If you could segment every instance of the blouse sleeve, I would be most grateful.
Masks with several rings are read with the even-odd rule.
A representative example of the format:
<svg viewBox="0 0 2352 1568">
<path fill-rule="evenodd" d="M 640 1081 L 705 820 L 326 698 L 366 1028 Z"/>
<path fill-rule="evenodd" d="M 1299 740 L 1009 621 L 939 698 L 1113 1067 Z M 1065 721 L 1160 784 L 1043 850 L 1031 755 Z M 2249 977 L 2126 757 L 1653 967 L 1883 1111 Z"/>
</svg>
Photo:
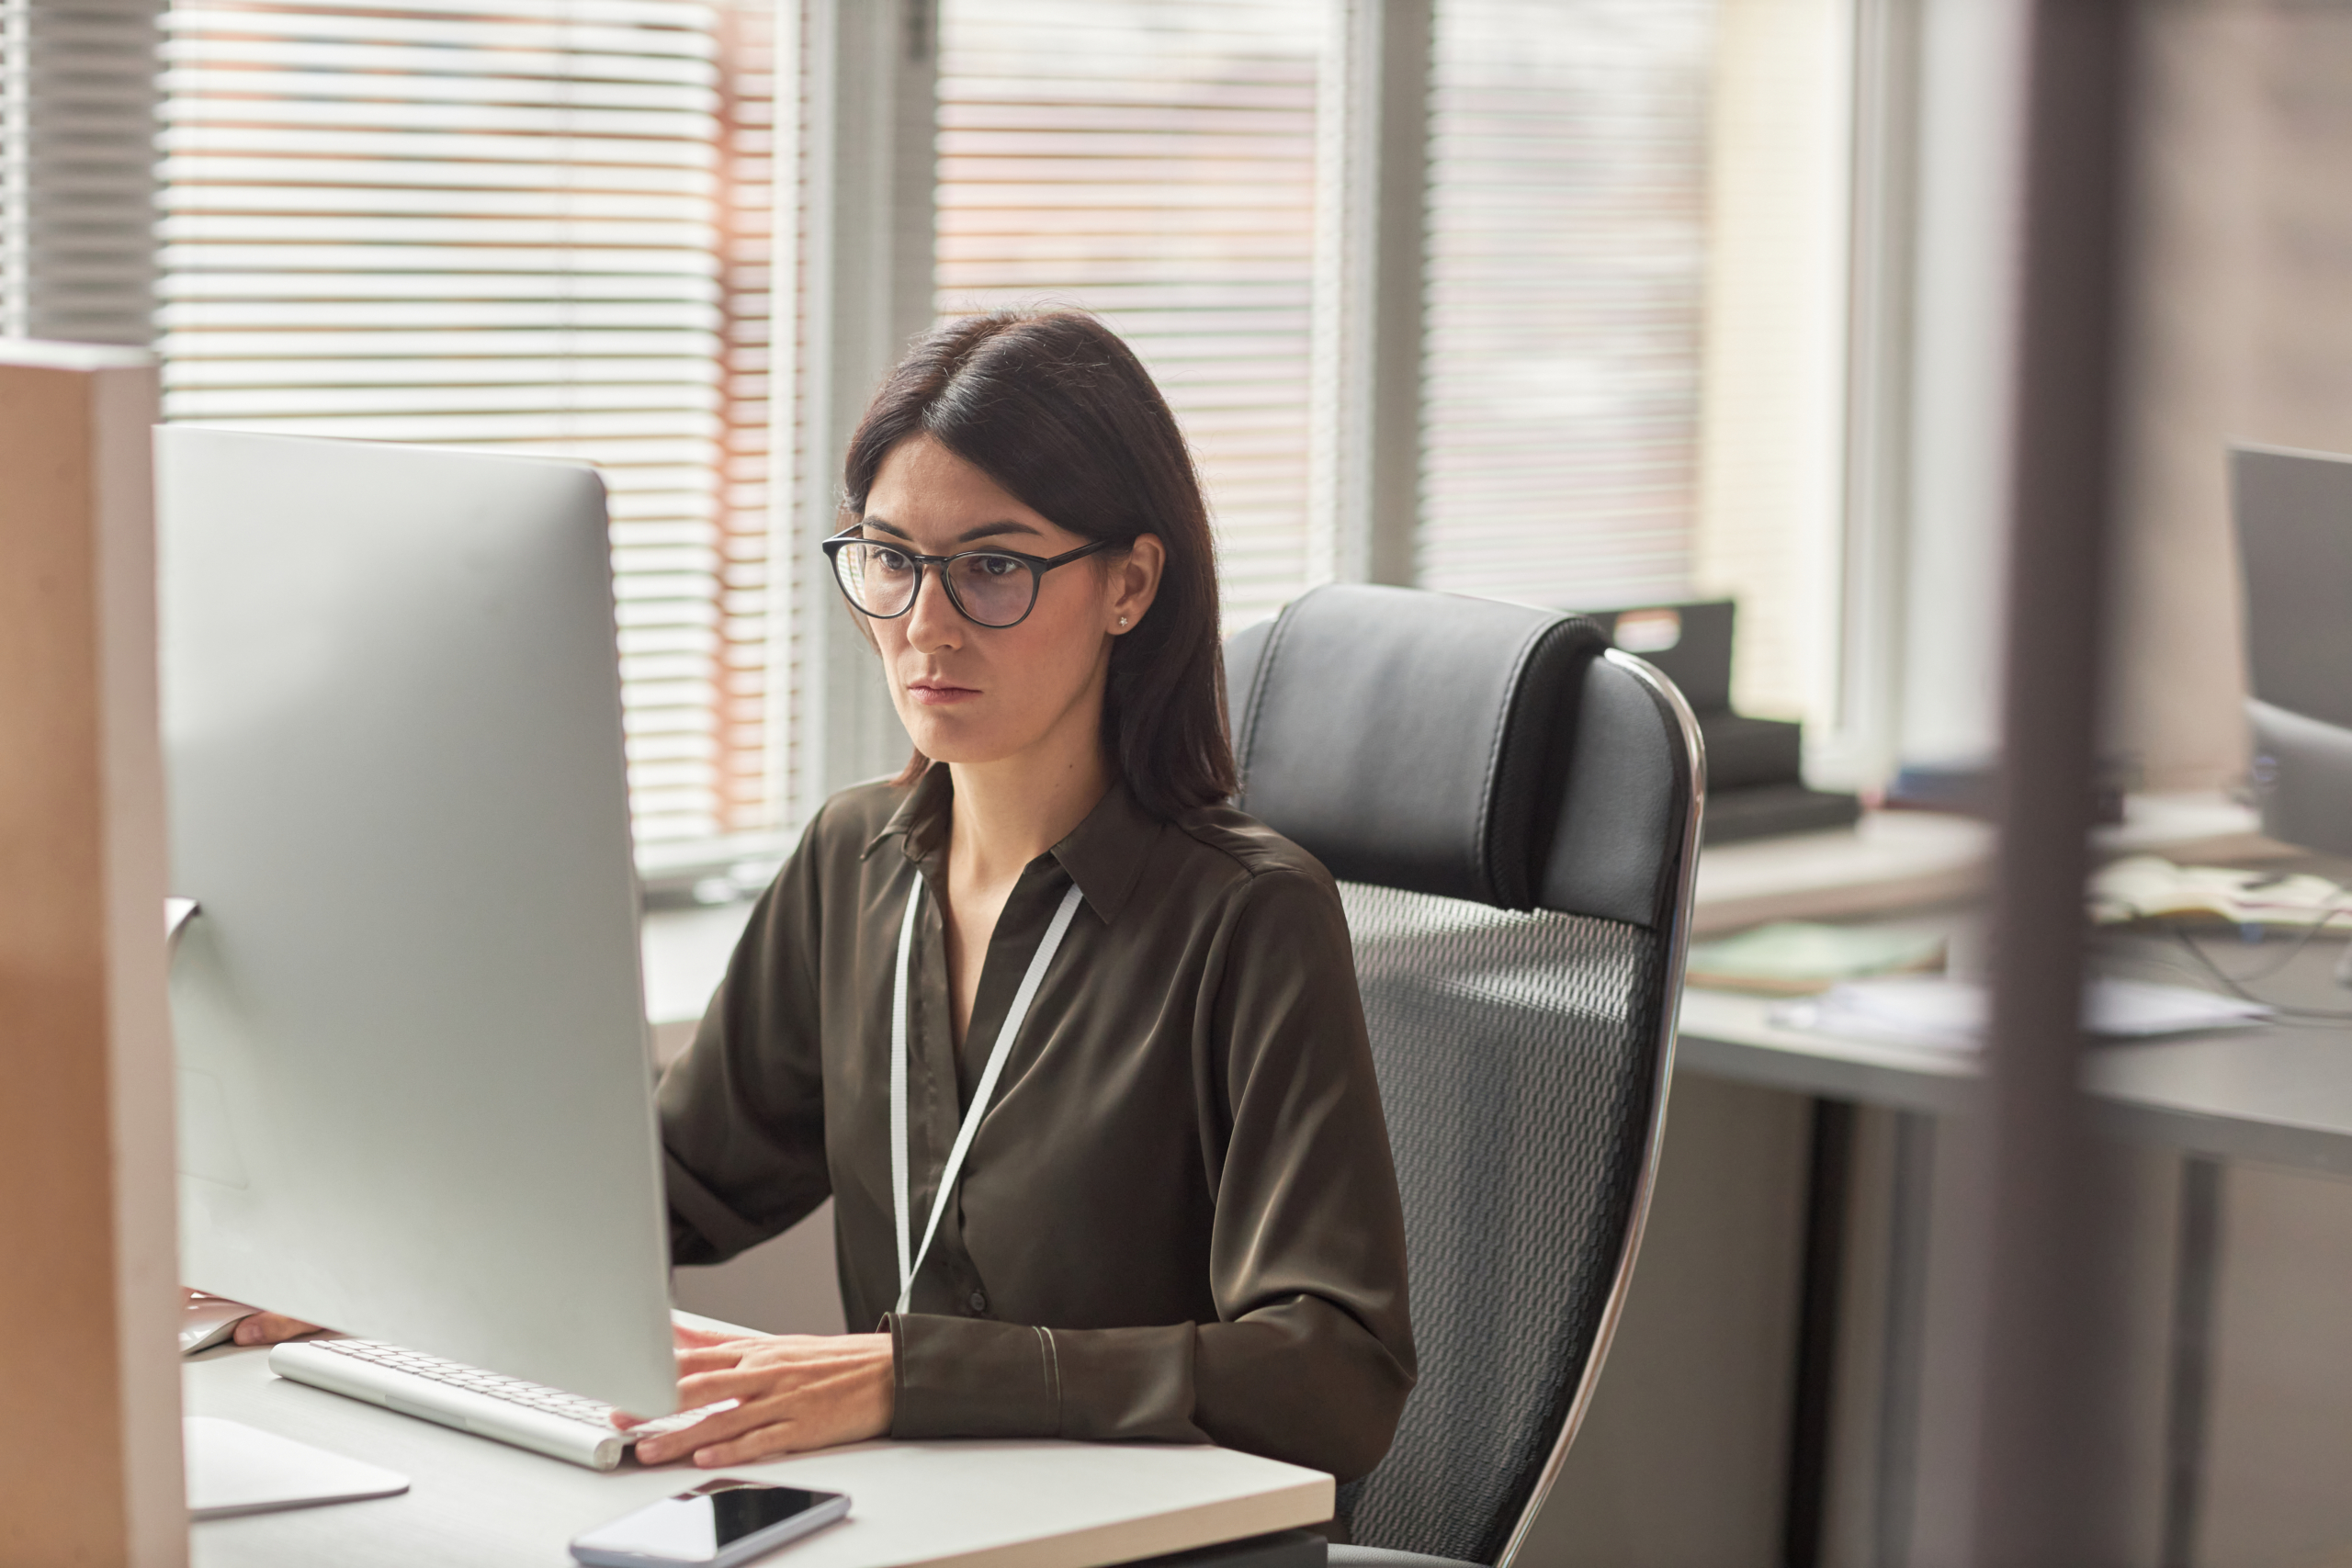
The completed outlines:
<svg viewBox="0 0 2352 1568">
<path fill-rule="evenodd" d="M 1209 1261 L 1217 1323 L 1091 1330 L 1054 1329 L 940 1315 L 894 1314 L 888 1322 L 898 1352 L 894 1437 L 1051 1436 L 1086 1439 L 1207 1440 L 1354 1478 L 1385 1454 L 1417 1371 L 1408 1322 L 1402 1214 L 1342 911 L 1329 882 L 1287 867 L 1258 874 L 1216 941 L 1196 1026 L 1195 1057 L 1208 1071 L 1208 1097 L 1226 1126 Z"/>
<path fill-rule="evenodd" d="M 657 1094 L 674 1264 L 718 1263 L 785 1230 L 821 1204 L 831 1190 L 825 1147 L 816 956 L 820 931 L 818 877 L 821 812 L 775 881 L 758 901 L 691 1045 L 663 1074 Z"/>
</svg>

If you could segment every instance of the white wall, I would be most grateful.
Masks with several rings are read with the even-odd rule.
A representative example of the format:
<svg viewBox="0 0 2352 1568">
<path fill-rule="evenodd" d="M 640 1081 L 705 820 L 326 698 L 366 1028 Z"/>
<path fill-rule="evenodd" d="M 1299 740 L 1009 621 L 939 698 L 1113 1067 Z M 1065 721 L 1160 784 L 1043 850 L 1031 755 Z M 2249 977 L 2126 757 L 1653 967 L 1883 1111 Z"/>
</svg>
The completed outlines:
<svg viewBox="0 0 2352 1568">
<path fill-rule="evenodd" d="M 2110 744 L 2139 754 L 2152 784 L 2206 788 L 2242 777 L 2246 766 L 2238 575 L 2229 513 L 2224 446 L 2234 440 L 2352 453 L 2352 7 L 2283 0 L 2172 0 L 2144 8 L 2130 333 L 2121 530 L 2114 572 Z"/>
<path fill-rule="evenodd" d="M 2017 0 L 1923 0 L 1909 502 L 1901 639 L 1902 676 L 1897 759 L 1906 762 L 1950 762 L 1982 758 L 1996 740 L 2000 579 L 2007 512 L 2010 324 L 2015 304 L 2016 202 L 2022 9 Z"/>
<path fill-rule="evenodd" d="M 1872 525 L 1894 528 L 1891 630 L 1846 649 L 1847 460 L 1853 157 L 1854 6 L 1826 0 L 1729 0 L 1723 6 L 1712 152 L 1711 258 L 1697 588 L 1742 601 L 1736 699 L 1746 711 L 1805 718 L 1815 761 L 1840 774 L 1897 761 L 1951 762 L 1984 757 L 1996 739 L 2001 544 L 2006 525 L 2021 5 L 2018 0 L 1883 0 L 1917 28 L 1918 77 L 1894 112 L 1915 123 L 1917 141 L 1908 222 L 1912 311 L 1899 390 L 1908 483 Z M 1839 732 L 1877 719 L 1840 712 L 1840 660 L 1878 659 L 1890 664 L 1847 691 L 1894 687 L 1893 736 Z"/>
<path fill-rule="evenodd" d="M 1735 702 L 1752 715 L 1804 718 L 1818 728 L 1835 721 L 1842 518 L 1851 6 L 1838 0 L 1721 0 L 1710 136 L 1709 252 L 1694 589 L 1740 601 Z"/>
</svg>

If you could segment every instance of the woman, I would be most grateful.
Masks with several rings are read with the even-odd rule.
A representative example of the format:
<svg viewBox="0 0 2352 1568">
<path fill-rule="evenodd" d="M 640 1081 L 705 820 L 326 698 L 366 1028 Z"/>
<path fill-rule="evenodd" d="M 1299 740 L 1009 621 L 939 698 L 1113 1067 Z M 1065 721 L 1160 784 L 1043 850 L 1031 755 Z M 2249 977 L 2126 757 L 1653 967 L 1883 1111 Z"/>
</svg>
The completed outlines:
<svg viewBox="0 0 2352 1568">
<path fill-rule="evenodd" d="M 1213 547 L 1197 480 L 1173 418 L 1132 352 L 1090 316 L 1056 312 L 970 318 L 933 333 L 887 379 L 850 446 L 845 529 L 825 547 L 917 750 L 902 774 L 833 795 L 757 907 L 695 1040 L 659 1089 L 676 1262 L 712 1263 L 785 1229 L 831 1196 L 847 1321 L 876 1333 L 692 1342 L 680 1350 L 683 1404 L 741 1403 L 685 1430 L 643 1441 L 640 1459 L 722 1465 L 879 1436 L 1206 1439 L 1355 1477 L 1382 1457 L 1414 1376 L 1398 1201 L 1339 899 L 1328 874 L 1304 852 L 1222 803 L 1237 784 L 1224 725 Z"/>
</svg>

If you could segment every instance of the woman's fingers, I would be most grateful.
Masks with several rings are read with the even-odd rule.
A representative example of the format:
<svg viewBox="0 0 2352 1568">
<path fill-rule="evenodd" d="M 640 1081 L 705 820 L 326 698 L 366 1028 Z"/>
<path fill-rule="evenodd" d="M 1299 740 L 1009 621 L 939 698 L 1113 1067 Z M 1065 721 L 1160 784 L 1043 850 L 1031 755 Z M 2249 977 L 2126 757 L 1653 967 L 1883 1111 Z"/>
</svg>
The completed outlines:
<svg viewBox="0 0 2352 1568">
<path fill-rule="evenodd" d="M 890 1345 L 887 1336 L 777 1337 L 680 1350 L 679 1401 L 690 1409 L 731 1399 L 737 1403 L 682 1430 L 646 1438 L 637 1446 L 639 1461 L 654 1465 L 690 1453 L 698 1464 L 737 1463 L 749 1454 L 803 1450 L 876 1437 L 889 1430 L 893 1395 Z M 767 1432 L 754 1442 L 750 1434 Z"/>
<path fill-rule="evenodd" d="M 728 1398 L 745 1400 L 793 1393 L 824 1380 L 833 1372 L 828 1366 L 797 1363 L 779 1363 L 716 1370 L 682 1378 L 677 1387 L 681 1408 L 695 1408 Z"/>
<path fill-rule="evenodd" d="M 855 1375 L 843 1375 L 809 1385 L 789 1398 L 765 1401 L 744 1409 L 752 1423 L 734 1436 L 697 1444 L 690 1450 L 695 1465 L 705 1468 L 729 1465 L 861 1440 L 887 1431 L 887 1416 L 867 1408 Z"/>
<path fill-rule="evenodd" d="M 681 1398 L 697 1404 L 731 1397 L 739 1401 L 731 1409 L 717 1412 L 688 1427 L 642 1441 L 638 1450 L 641 1462 L 659 1463 L 689 1453 L 701 1464 L 703 1453 L 719 1449 L 743 1434 L 764 1427 L 791 1426 L 800 1429 L 799 1448 L 820 1447 L 853 1438 L 818 1436 L 838 1425 L 842 1391 L 854 1380 L 841 1376 L 810 1375 L 808 1369 L 790 1369 L 791 1377 L 779 1375 L 786 1369 L 768 1368 L 713 1376 L 701 1387 L 691 1390 L 681 1384 Z"/>
<path fill-rule="evenodd" d="M 673 1322 L 673 1337 L 676 1347 L 682 1350 L 704 1348 L 743 1341 L 744 1337 Z"/>
<path fill-rule="evenodd" d="M 758 1397 L 776 1389 L 785 1380 L 779 1378 L 775 1369 L 739 1368 L 716 1370 L 682 1378 L 678 1384 L 678 1402 L 681 1409 L 693 1409 L 728 1398 L 742 1400 Z"/>
<path fill-rule="evenodd" d="M 320 1326 L 276 1314 L 262 1312 L 244 1318 L 237 1324 L 232 1335 L 233 1343 L 242 1346 L 255 1346 L 275 1344 L 322 1332 Z"/>
<path fill-rule="evenodd" d="M 781 1409 L 772 1403 L 746 1401 L 724 1411 L 717 1412 L 690 1427 L 640 1440 L 636 1450 L 641 1463 L 659 1464 L 728 1440 L 747 1430 L 776 1422 Z"/>
<path fill-rule="evenodd" d="M 796 1452 L 814 1445 L 796 1441 L 797 1422 L 787 1421 L 759 1427 L 729 1439 L 693 1450 L 693 1463 L 700 1469 L 747 1463 Z"/>
<path fill-rule="evenodd" d="M 791 1336 L 749 1340 L 731 1340 L 720 1344 L 677 1350 L 676 1359 L 681 1376 L 737 1366 L 830 1365 L 868 1359 L 876 1353 L 871 1348 L 856 1344 L 847 1337 Z"/>
<path fill-rule="evenodd" d="M 607 1417 L 615 1427 L 626 1433 L 656 1418 L 642 1416 L 617 1410 L 610 1410 Z M 718 1404 L 718 1400 L 705 1403 Z M 691 1405 L 686 1408 L 700 1408 Z"/>
</svg>

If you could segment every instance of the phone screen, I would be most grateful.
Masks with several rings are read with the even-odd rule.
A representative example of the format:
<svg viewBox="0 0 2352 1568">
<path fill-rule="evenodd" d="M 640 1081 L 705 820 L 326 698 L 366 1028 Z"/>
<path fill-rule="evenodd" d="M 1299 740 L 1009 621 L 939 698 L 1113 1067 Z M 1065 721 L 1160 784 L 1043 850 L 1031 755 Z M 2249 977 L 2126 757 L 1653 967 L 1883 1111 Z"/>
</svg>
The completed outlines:
<svg viewBox="0 0 2352 1568">
<path fill-rule="evenodd" d="M 580 1539 L 576 1545 L 601 1551 L 625 1552 L 680 1562 L 710 1561 L 739 1541 L 832 1500 L 837 1494 L 740 1481 L 718 1480 L 664 1500 Z"/>
<path fill-rule="evenodd" d="M 722 1550 L 735 1542 L 804 1512 L 830 1497 L 829 1494 L 797 1488 L 739 1485 L 700 1498 L 710 1506 L 713 1547 Z"/>
</svg>

